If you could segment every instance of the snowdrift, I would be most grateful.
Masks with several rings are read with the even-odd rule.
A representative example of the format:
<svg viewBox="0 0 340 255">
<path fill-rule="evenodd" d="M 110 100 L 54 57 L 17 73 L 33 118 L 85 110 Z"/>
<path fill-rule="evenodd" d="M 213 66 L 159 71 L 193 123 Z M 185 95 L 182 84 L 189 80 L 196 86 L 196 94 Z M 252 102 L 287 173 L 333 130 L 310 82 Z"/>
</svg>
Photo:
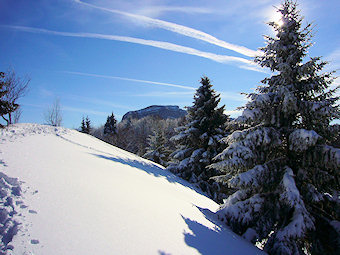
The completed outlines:
<svg viewBox="0 0 340 255">
<path fill-rule="evenodd" d="M 0 226 L 2 241 L 0 254 L 83 254 L 158 254 L 162 255 L 175 254 L 265 254 L 227 229 L 213 217 L 218 205 L 198 191 L 188 183 L 168 172 L 158 165 L 105 143 L 91 136 L 72 130 L 32 124 L 16 124 L 0 131 L 0 186 L 1 200 Z"/>
</svg>

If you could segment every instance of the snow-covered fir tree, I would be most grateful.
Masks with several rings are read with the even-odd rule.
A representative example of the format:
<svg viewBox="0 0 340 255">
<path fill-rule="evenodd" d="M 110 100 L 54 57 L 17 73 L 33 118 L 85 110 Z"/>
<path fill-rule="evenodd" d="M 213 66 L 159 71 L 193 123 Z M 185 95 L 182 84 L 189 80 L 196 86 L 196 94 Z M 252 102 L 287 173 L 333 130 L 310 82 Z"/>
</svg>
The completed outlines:
<svg viewBox="0 0 340 255">
<path fill-rule="evenodd" d="M 226 173 L 221 178 L 237 191 L 231 195 L 217 213 L 235 232 L 254 242 L 261 243 L 269 254 L 339 254 L 340 248 L 340 149 L 327 145 L 332 135 L 329 124 L 333 120 L 339 118 L 339 106 L 336 105 L 338 98 L 330 87 L 333 81 L 332 73 L 321 73 L 326 63 L 319 58 L 304 59 L 307 55 L 307 50 L 311 45 L 311 25 L 304 27 L 295 1 L 286 0 L 278 9 L 282 16 L 282 25 L 270 22 L 276 33 L 275 37 L 266 36 L 267 45 L 262 48 L 263 54 L 254 60 L 263 67 L 269 68 L 274 74 L 262 81 L 263 85 L 258 87 L 256 92 L 248 95 L 250 100 L 246 105 L 239 121 L 248 124 L 250 128 L 234 132 L 224 139 L 228 147 L 216 157 L 220 161 L 211 166 Z"/>
<path fill-rule="evenodd" d="M 209 178 L 218 174 L 215 169 L 209 169 L 205 167 L 210 165 L 215 156 L 223 150 L 219 141 L 225 134 L 225 124 L 228 118 L 224 113 L 224 106 L 218 107 L 220 101 L 220 97 L 212 88 L 210 81 L 207 77 L 202 77 L 201 82 L 201 86 L 197 89 L 192 107 L 188 107 L 187 125 L 177 128 L 178 134 L 170 139 L 176 144 L 178 149 L 172 154 L 173 161 L 167 169 L 188 181 L 196 184 L 213 199 L 218 199 L 216 192 L 218 188 L 214 182 Z"/>
<path fill-rule="evenodd" d="M 170 151 L 167 145 L 168 142 L 165 134 L 163 129 L 159 126 L 159 127 L 154 128 L 153 132 L 148 138 L 148 147 L 146 148 L 146 152 L 143 157 L 151 160 L 156 163 L 158 163 L 164 166 L 168 166 L 168 160 L 170 153 Z"/>
</svg>

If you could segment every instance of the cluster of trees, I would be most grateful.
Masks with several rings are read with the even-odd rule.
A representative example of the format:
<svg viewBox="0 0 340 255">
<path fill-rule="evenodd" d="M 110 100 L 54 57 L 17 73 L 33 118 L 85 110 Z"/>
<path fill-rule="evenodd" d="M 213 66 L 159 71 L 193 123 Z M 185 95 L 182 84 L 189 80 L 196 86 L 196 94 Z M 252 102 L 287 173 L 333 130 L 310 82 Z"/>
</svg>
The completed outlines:
<svg viewBox="0 0 340 255">
<path fill-rule="evenodd" d="M 85 119 L 84 116 L 82 119 L 81 126 L 79 131 L 83 133 L 90 134 L 93 128 L 92 129 L 91 122 L 88 116 L 87 115 Z"/>
<path fill-rule="evenodd" d="M 264 79 L 254 93 L 248 94 L 249 101 L 243 108 L 243 115 L 232 121 L 224 114 L 224 106 L 218 107 L 220 99 L 213 89 L 208 78 L 204 76 L 194 98 L 193 106 L 188 108 L 188 114 L 185 120 L 171 123 L 155 119 L 143 119 L 120 123 L 113 129 L 106 128 L 116 137 L 114 144 L 162 164 L 175 174 L 195 184 L 217 201 L 221 201 L 224 195 L 226 199 L 217 212 L 218 217 L 227 224 L 237 233 L 255 244 L 261 246 L 270 254 L 339 254 L 340 246 L 340 149 L 335 147 L 339 145 L 339 125 L 331 125 L 332 121 L 340 117 L 337 92 L 330 87 L 334 79 L 332 72 L 322 72 L 327 63 L 318 57 L 306 59 L 308 50 L 311 45 L 311 25 L 304 26 L 295 1 L 287 0 L 278 9 L 282 17 L 282 25 L 274 22 L 269 23 L 276 33 L 274 37 L 266 36 L 266 46 L 261 49 L 263 54 L 255 58 L 255 62 L 272 71 L 272 75 Z"/>
<path fill-rule="evenodd" d="M 175 128 L 179 126 L 183 121 L 183 119 L 165 119 L 155 116 L 149 116 L 139 119 L 127 119 L 118 123 L 113 113 L 107 117 L 105 125 L 93 129 L 90 133 L 94 136 L 118 147 L 138 155 L 149 159 L 165 166 L 168 164 L 170 152 L 174 150 L 174 143 L 169 139 L 175 135 Z M 161 152 L 161 157 L 156 155 Z"/>
</svg>

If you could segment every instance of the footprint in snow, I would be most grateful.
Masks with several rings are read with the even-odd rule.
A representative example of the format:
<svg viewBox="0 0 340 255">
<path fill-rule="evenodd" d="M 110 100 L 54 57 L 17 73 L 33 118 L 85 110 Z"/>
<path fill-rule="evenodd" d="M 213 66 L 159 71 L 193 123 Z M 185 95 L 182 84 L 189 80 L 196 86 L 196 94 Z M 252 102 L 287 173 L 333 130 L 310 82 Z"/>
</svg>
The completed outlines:
<svg viewBox="0 0 340 255">
<path fill-rule="evenodd" d="M 32 239 L 31 242 L 31 244 L 39 244 L 39 240 L 35 239 Z"/>
</svg>

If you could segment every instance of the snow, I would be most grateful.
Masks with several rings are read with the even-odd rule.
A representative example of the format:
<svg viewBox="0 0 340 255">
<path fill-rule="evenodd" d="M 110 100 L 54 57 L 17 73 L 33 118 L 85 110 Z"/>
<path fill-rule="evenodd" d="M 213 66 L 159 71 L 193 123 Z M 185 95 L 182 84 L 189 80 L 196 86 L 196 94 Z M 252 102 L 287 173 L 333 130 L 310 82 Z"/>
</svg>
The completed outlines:
<svg viewBox="0 0 340 255">
<path fill-rule="evenodd" d="M 73 130 L 30 124 L 17 124 L 0 131 L 0 170 L 3 175 L 1 180 L 6 181 L 7 196 L 13 198 L 11 207 L 14 213 L 11 221 L 20 223 L 18 232 L 8 246 L 7 254 L 64 254 L 184 254 L 265 254 L 226 228 L 217 219 L 214 214 L 218 208 L 217 204 L 199 192 L 192 186 L 164 169 L 158 165 L 105 143 L 93 137 Z M 17 183 L 22 187 L 19 197 Z M 5 208 L 2 202 L 1 209 Z"/>
<path fill-rule="evenodd" d="M 242 235 L 243 237 L 244 238 L 249 241 L 255 240 L 258 236 L 255 230 L 251 228 L 248 228 L 244 234 Z"/>
<path fill-rule="evenodd" d="M 223 219 L 226 216 L 235 220 L 244 225 L 248 224 L 253 218 L 255 214 L 259 212 L 262 206 L 264 199 L 258 194 L 257 194 L 245 200 L 247 191 L 243 190 L 239 190 L 232 195 L 228 197 L 225 203 L 218 212 L 219 217 Z"/>
<path fill-rule="evenodd" d="M 227 144 L 229 145 L 224 151 L 217 155 L 214 159 L 220 161 L 211 165 L 214 168 L 219 169 L 223 171 L 232 171 L 236 172 L 240 170 L 245 170 L 253 165 L 254 159 L 257 157 L 256 152 L 259 148 L 263 149 L 272 148 L 281 144 L 281 141 L 279 137 L 279 134 L 274 128 L 258 126 L 240 131 L 236 131 L 223 140 Z"/>
<path fill-rule="evenodd" d="M 268 171 L 268 167 L 265 165 L 256 165 L 255 167 L 251 169 L 246 172 L 241 173 L 236 176 L 230 180 L 230 185 L 233 187 L 237 187 L 253 185 L 253 187 L 258 187 L 259 183 L 258 184 L 258 180 L 264 176 L 264 172 Z"/>
<path fill-rule="evenodd" d="M 340 171 L 339 167 L 340 163 L 340 150 L 339 148 L 335 148 L 327 145 L 324 145 L 319 147 L 319 151 L 317 153 L 322 156 L 322 160 L 324 165 L 328 168 L 334 169 L 338 169 L 339 170 L 335 170 L 339 173 Z"/>
<path fill-rule="evenodd" d="M 286 201 L 291 207 L 298 206 L 301 200 L 299 191 L 295 185 L 294 174 L 291 168 L 290 168 L 286 166 L 285 168 L 285 172 L 283 176 L 282 184 L 284 189 L 284 192 L 280 194 L 280 197 L 281 199 Z"/>
<path fill-rule="evenodd" d="M 311 147 L 316 145 L 317 142 L 321 137 L 313 130 L 297 129 L 290 134 L 289 139 L 289 144 L 290 142 L 289 149 L 291 150 L 299 152 L 304 151 Z"/>
<path fill-rule="evenodd" d="M 295 184 L 294 175 L 292 169 L 286 166 L 285 168 L 285 172 L 282 183 L 284 189 L 280 196 L 280 199 L 283 200 L 293 208 L 294 208 L 293 216 L 290 220 L 290 223 L 281 230 L 278 231 L 277 236 L 278 240 L 284 240 L 288 238 L 303 237 L 306 233 L 308 229 L 313 229 L 314 227 L 313 219 L 309 213 L 306 209 L 303 201 L 300 196 L 300 194 Z"/>
<path fill-rule="evenodd" d="M 10 178 L 4 174 L 0 172 L 0 235 L 1 239 L 0 246 L 0 254 L 3 254 L 6 250 L 12 248 L 9 244 L 12 240 L 13 236 L 17 234 L 18 228 L 19 223 L 15 220 L 15 216 L 16 212 L 14 208 L 15 204 L 17 201 L 17 197 L 20 196 L 20 185 L 16 178 Z"/>
</svg>

